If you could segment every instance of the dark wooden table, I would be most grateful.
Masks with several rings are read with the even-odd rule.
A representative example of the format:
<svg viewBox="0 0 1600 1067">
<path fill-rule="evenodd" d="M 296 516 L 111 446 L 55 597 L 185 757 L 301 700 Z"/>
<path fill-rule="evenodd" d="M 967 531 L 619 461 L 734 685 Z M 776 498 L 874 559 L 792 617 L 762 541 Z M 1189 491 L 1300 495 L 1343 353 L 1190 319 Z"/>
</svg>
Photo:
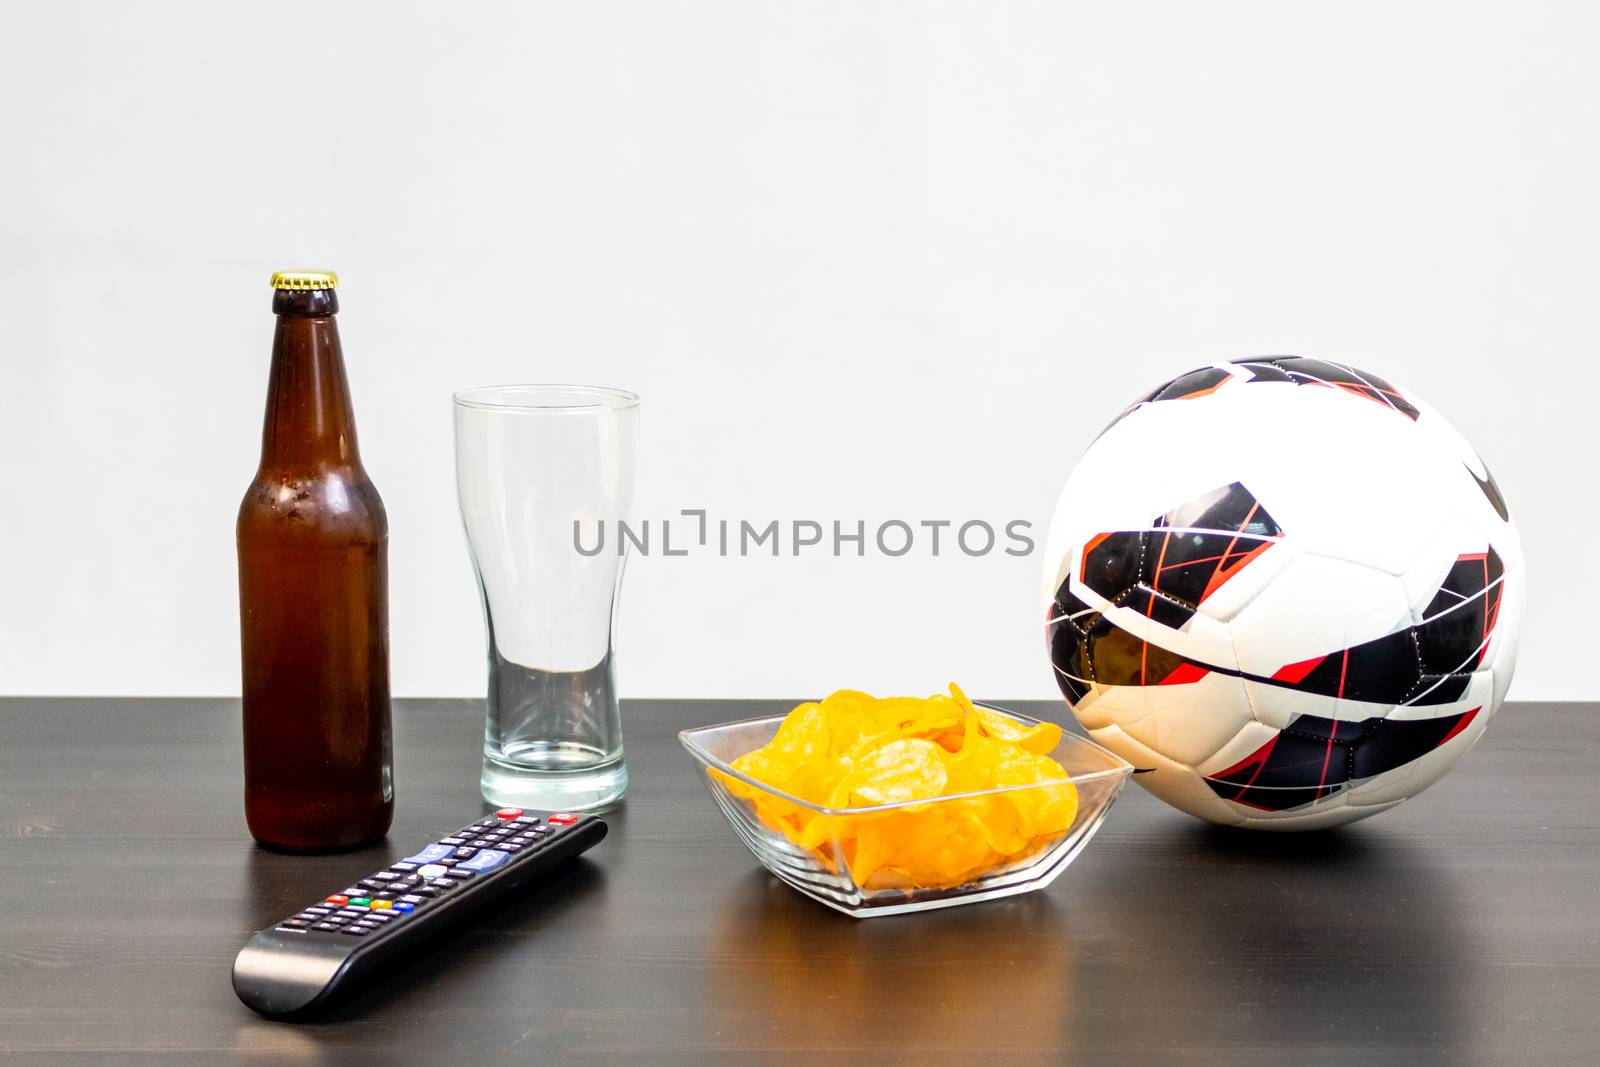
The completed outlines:
<svg viewBox="0 0 1600 1067">
<path fill-rule="evenodd" d="M 674 736 L 681 727 L 775 710 L 776 703 L 631 701 L 624 710 L 633 787 L 607 841 L 556 879 L 313 1025 L 265 1023 L 236 1002 L 228 982 L 233 955 L 252 931 L 474 816 L 481 719 L 472 701 L 408 700 L 396 705 L 398 812 L 389 843 L 354 854 L 297 859 L 253 848 L 242 823 L 237 702 L 226 700 L 11 699 L 0 701 L 0 1060 L 446 1064 L 800 1057 L 806 1060 L 1120 1060 L 1595 1063 L 1600 1049 L 1600 707 L 1529 703 L 1507 707 L 1462 766 L 1420 798 L 1353 828 L 1306 835 L 1255 835 L 1206 828 L 1130 786 L 1092 847 L 1046 892 L 921 915 L 856 922 L 800 897 L 763 873 L 704 793 Z"/>
</svg>

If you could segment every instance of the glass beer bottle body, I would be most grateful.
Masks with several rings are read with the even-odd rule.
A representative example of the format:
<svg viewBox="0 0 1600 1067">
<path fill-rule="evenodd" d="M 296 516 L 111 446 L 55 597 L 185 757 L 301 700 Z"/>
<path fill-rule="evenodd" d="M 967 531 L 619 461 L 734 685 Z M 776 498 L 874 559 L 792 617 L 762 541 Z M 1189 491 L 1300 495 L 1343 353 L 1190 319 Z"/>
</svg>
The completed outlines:
<svg viewBox="0 0 1600 1067">
<path fill-rule="evenodd" d="M 380 496 L 361 464 L 337 326 L 331 277 L 323 289 L 276 289 L 273 309 L 278 315 L 259 469 L 241 504 L 237 526 L 240 578 L 246 817 L 253 837 L 267 846 L 296 850 L 352 848 L 384 837 L 392 818 L 393 802 L 387 614 L 387 519 Z"/>
</svg>

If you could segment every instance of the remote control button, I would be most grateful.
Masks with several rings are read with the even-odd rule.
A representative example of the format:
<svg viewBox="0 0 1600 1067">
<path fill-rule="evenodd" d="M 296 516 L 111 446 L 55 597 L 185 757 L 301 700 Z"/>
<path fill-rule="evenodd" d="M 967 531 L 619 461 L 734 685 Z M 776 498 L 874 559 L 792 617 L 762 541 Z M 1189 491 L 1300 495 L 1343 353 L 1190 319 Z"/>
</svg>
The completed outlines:
<svg viewBox="0 0 1600 1067">
<path fill-rule="evenodd" d="M 458 846 L 466 843 L 467 838 L 453 835 L 453 836 L 441 839 L 440 843 L 445 845 Z"/>
<path fill-rule="evenodd" d="M 509 854 L 496 849 L 484 849 L 471 859 L 458 866 L 457 870 L 486 871 L 496 868 L 509 860 Z"/>
<path fill-rule="evenodd" d="M 451 889 L 460 884 L 458 881 L 448 878 L 441 878 L 431 882 L 431 888 L 446 890 Z"/>
<path fill-rule="evenodd" d="M 352 886 L 342 891 L 342 895 L 349 897 L 354 897 L 363 895 L 365 891 L 358 886 Z"/>
<path fill-rule="evenodd" d="M 437 879 L 445 875 L 449 872 L 449 868 L 436 864 L 429 864 L 420 868 L 418 872 L 421 877 L 428 880 L 432 880 Z"/>
<path fill-rule="evenodd" d="M 351 926 L 343 929 L 340 933 L 353 936 L 364 936 L 370 933 L 372 928 L 359 926 Z"/>
<path fill-rule="evenodd" d="M 371 897 L 354 897 L 350 898 L 349 905 L 356 907 L 366 907 L 370 905 Z"/>
<path fill-rule="evenodd" d="M 375 906 L 380 901 L 392 901 L 398 894 L 392 891 L 383 891 L 373 895 L 373 899 L 369 907 Z"/>
<path fill-rule="evenodd" d="M 396 881 L 388 884 L 386 888 L 389 892 L 403 893 L 409 890 L 416 883 L 408 881 Z"/>
<path fill-rule="evenodd" d="M 450 856 L 454 850 L 452 846 L 437 843 L 431 844 L 415 855 L 406 857 L 406 862 L 425 864 Z"/>
<path fill-rule="evenodd" d="M 578 821 L 579 816 L 571 813 L 556 813 L 549 816 L 548 821 L 554 825 L 569 825 Z"/>
<path fill-rule="evenodd" d="M 327 903 L 342 906 L 349 902 L 350 897 L 346 895 L 339 895 L 335 894 L 326 898 Z"/>
<path fill-rule="evenodd" d="M 326 908 L 317 907 L 305 909 L 295 917 L 314 920 L 330 914 L 330 909 Z"/>
<path fill-rule="evenodd" d="M 539 821 L 537 817 L 525 815 L 513 820 L 513 825 L 526 826 L 536 825 Z"/>
<path fill-rule="evenodd" d="M 415 910 L 416 904 L 401 901 L 397 901 L 393 903 L 393 910 L 402 913 L 407 913 Z"/>
<path fill-rule="evenodd" d="M 503 820 L 517 818 L 523 814 L 523 809 L 512 807 L 503 807 L 495 812 L 496 817 Z"/>
<path fill-rule="evenodd" d="M 500 846 L 501 850 L 508 853 L 515 853 L 521 851 L 524 846 L 517 843 L 505 843 Z"/>
<path fill-rule="evenodd" d="M 280 927 L 303 928 L 312 925 L 311 921 L 300 917 L 296 917 L 284 921 L 280 923 Z"/>
<path fill-rule="evenodd" d="M 418 905 L 425 902 L 425 898 L 419 895 L 413 894 L 407 894 L 399 899 L 396 903 L 409 903 L 414 905 Z"/>
<path fill-rule="evenodd" d="M 352 928 L 357 928 L 369 930 L 376 930 L 381 928 L 381 924 L 367 920 L 362 921 L 352 924 Z"/>
<path fill-rule="evenodd" d="M 453 858 L 458 861 L 467 859 L 475 854 L 477 848 L 471 847 L 461 847 L 456 849 Z"/>
<path fill-rule="evenodd" d="M 449 877 L 459 880 L 465 880 L 474 874 L 474 870 L 467 865 L 467 861 L 462 861 L 449 871 Z"/>
<path fill-rule="evenodd" d="M 354 919 L 362 917 L 365 913 L 365 909 L 345 908 L 336 913 L 337 916 L 347 919 Z"/>
<path fill-rule="evenodd" d="M 403 861 L 399 861 L 391 864 L 389 869 L 410 873 L 416 870 L 418 864 Z"/>
<path fill-rule="evenodd" d="M 336 932 L 340 928 L 339 924 L 331 922 L 322 922 L 314 925 L 313 929 L 330 932 Z"/>
<path fill-rule="evenodd" d="M 421 886 L 415 887 L 410 895 L 421 899 L 436 898 L 440 895 L 440 891 L 431 884 L 427 884 Z"/>
<path fill-rule="evenodd" d="M 395 916 L 392 912 L 384 911 L 372 912 L 362 921 L 368 923 L 382 924 L 391 921 Z"/>
<path fill-rule="evenodd" d="M 389 910 L 393 907 L 393 900 L 374 900 L 370 907 L 375 911 Z"/>
</svg>

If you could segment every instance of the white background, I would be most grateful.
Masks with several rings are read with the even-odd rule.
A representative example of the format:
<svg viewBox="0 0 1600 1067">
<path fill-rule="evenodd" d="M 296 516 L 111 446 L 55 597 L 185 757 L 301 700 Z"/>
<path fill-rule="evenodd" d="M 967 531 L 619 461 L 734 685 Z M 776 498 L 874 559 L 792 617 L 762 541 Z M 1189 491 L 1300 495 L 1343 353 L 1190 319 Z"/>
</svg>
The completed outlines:
<svg viewBox="0 0 1600 1067">
<path fill-rule="evenodd" d="M 1482 451 L 1522 524 L 1532 586 L 1516 698 L 1600 698 L 1595 670 L 1596 336 L 1600 321 L 1600 72 L 1595 5 L 1516 3 L 1159 4 L 603 3 L 44 4 L 4 1 L 0 19 L 0 693 L 237 693 L 238 656 L 232 520 L 255 463 L 272 325 L 266 279 L 274 267 L 333 266 L 344 276 L 341 320 L 366 461 L 391 514 L 393 673 L 399 695 L 481 693 L 483 628 L 453 496 L 449 392 L 470 384 L 573 380 L 630 387 L 644 396 L 640 514 L 659 518 L 693 506 L 730 519 L 1032 519 L 1040 542 L 1059 486 L 1080 450 L 1121 406 L 1153 384 L 1211 358 L 1293 352 L 1346 360 L 1404 382 L 1450 417 Z M 623 594 L 622 683 L 625 695 L 797 696 L 844 686 L 927 693 L 953 677 L 981 696 L 1052 696 L 1038 600 L 1041 558 L 912 556 L 635 559 Z"/>
</svg>

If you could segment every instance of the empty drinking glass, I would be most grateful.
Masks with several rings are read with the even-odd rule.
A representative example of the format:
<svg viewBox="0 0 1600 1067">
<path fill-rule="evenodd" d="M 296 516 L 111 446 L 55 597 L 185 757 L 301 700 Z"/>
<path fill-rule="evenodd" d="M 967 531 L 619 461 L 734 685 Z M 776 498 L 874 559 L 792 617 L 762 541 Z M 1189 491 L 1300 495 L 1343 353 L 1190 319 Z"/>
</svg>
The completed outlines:
<svg viewBox="0 0 1600 1067">
<path fill-rule="evenodd" d="M 628 783 L 614 673 L 614 627 L 625 555 L 617 523 L 627 518 L 634 486 L 639 398 L 622 390 L 567 385 L 516 385 L 470 389 L 454 395 L 457 487 L 460 507 L 483 601 L 488 641 L 488 684 L 481 794 L 492 803 L 550 810 L 599 808 L 621 797 Z"/>
</svg>

